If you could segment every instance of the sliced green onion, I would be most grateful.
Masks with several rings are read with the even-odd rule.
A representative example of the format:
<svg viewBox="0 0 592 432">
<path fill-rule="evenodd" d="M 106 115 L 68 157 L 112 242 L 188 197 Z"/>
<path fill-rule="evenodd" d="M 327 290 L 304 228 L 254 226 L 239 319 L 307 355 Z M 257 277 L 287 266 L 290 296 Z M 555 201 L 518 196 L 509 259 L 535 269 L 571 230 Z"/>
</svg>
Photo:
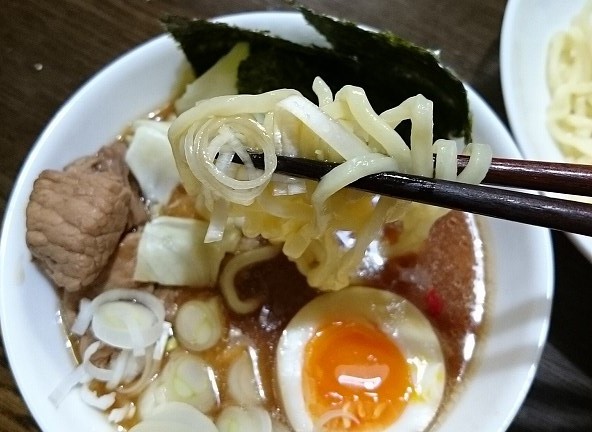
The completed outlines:
<svg viewBox="0 0 592 432">
<path fill-rule="evenodd" d="M 231 395 L 235 402 L 243 406 L 249 406 L 259 404 L 264 398 L 263 389 L 258 371 L 255 370 L 256 363 L 245 350 L 239 357 L 229 368 L 228 378 L 227 382 L 229 394 Z"/>
<path fill-rule="evenodd" d="M 158 407 L 144 420 L 132 427 L 129 432 L 206 432 L 218 432 L 214 423 L 204 414 L 194 407 L 185 403 L 179 402 L 168 402 Z"/>
<path fill-rule="evenodd" d="M 220 301 L 216 296 L 206 300 L 192 300 L 185 303 L 178 310 L 175 321 L 174 333 L 181 345 L 190 350 L 195 351 L 203 351 L 214 346 L 221 339 L 223 332 L 223 319 L 220 305 Z"/>
<path fill-rule="evenodd" d="M 141 417 L 146 419 L 157 407 L 170 402 L 182 402 L 190 405 L 202 412 L 207 413 L 216 408 L 220 404 L 219 394 L 214 371 L 205 361 L 195 354 L 184 352 L 174 352 L 170 357 L 165 367 L 159 376 L 143 393 L 138 403 Z"/>
<path fill-rule="evenodd" d="M 222 410 L 215 422 L 219 432 L 272 432 L 272 428 L 271 417 L 267 411 L 260 407 L 249 407 L 229 406 Z"/>
</svg>

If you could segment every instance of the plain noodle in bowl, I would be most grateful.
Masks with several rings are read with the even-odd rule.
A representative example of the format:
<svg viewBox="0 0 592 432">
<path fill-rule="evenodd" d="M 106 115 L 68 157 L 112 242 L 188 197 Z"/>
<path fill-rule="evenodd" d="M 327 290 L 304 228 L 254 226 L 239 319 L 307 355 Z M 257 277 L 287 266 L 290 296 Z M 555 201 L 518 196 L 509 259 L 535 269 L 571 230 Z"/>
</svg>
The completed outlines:
<svg viewBox="0 0 592 432">
<path fill-rule="evenodd" d="M 568 28 L 555 34 L 549 42 L 547 65 L 547 79 L 551 98 L 547 113 L 548 117 L 548 127 L 551 134 L 569 160 L 579 163 L 592 163 L 592 2 L 588 1 L 573 19 Z"/>
<path fill-rule="evenodd" d="M 505 106 L 514 137 L 525 158 L 534 160 L 568 162 L 583 157 L 583 153 L 573 147 L 567 151 L 551 134 L 549 117 L 552 103 L 549 85 L 550 41 L 559 34 L 565 34 L 575 17 L 584 10 L 587 0 L 576 0 L 565 2 L 546 1 L 542 3 L 537 0 L 509 0 L 505 11 L 501 35 L 500 58 L 502 85 Z M 571 100 L 564 98 L 562 105 L 557 107 L 557 121 L 565 123 L 561 118 L 565 117 L 567 130 L 557 129 L 565 138 L 582 143 L 586 141 L 585 136 L 569 135 L 574 129 L 568 118 L 577 119 L 570 112 Z M 592 259 L 592 240 L 588 236 L 566 233 L 588 260 Z M 574 60 L 570 55 L 566 57 L 566 71 L 574 61 L 582 65 L 588 60 Z M 575 200 L 586 200 L 586 198 L 571 196 Z M 556 49 L 554 53 L 559 54 L 562 50 Z M 555 70 L 561 63 L 556 63 Z"/>
</svg>

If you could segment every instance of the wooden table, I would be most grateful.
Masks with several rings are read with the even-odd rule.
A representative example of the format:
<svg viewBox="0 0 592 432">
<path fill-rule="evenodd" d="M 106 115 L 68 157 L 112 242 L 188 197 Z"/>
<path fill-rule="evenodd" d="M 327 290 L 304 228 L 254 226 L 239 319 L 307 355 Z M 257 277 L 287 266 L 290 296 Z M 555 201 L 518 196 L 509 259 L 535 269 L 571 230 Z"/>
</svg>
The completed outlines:
<svg viewBox="0 0 592 432">
<path fill-rule="evenodd" d="M 286 8 L 286 4 L 279 0 L 133 0 L 129 1 L 101 0 L 84 1 L 4 0 L 0 12 L 0 217 L 4 214 L 8 198 L 21 164 L 45 125 L 69 96 L 99 69 L 134 46 L 162 32 L 158 18 L 167 13 L 208 17 L 242 11 Z M 549 339 L 532 388 L 510 431 L 592 431 L 592 267 L 563 234 L 554 234 L 557 273 L 556 292 Z M 337 0 L 301 0 L 304 4 L 317 10 L 392 31 L 424 46 L 441 49 L 442 61 L 453 68 L 484 97 L 497 113 L 505 120 L 499 73 L 499 37 L 505 2 L 500 0 L 370 0 L 364 2 Z M 0 431 L 34 431 L 39 430 L 20 397 L 12 377 L 4 350 L 0 347 Z"/>
</svg>

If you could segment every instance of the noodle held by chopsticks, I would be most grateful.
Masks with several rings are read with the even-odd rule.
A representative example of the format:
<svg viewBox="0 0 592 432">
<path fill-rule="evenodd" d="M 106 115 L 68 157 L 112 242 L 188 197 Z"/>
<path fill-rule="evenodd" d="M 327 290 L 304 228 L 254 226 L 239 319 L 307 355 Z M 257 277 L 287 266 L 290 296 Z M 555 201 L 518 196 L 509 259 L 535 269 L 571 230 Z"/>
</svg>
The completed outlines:
<svg viewBox="0 0 592 432">
<path fill-rule="evenodd" d="M 211 212 L 210 235 L 206 235 L 206 241 L 214 241 L 220 237 L 227 217 L 241 218 L 243 234 L 253 237 L 260 235 L 272 242 L 283 243 L 283 251 L 307 277 L 310 285 L 329 291 L 349 285 L 351 274 L 359 263 L 371 239 L 376 237 L 383 223 L 404 218 L 405 214 L 397 200 L 343 188 L 363 176 L 390 170 L 432 177 L 436 175 L 451 180 L 478 183 L 484 178 L 491 161 L 491 151 L 488 146 L 474 143 L 463 148 L 471 157 L 467 168 L 457 176 L 457 143 L 450 140 L 433 141 L 433 103 L 421 95 L 411 97 L 398 106 L 379 114 L 374 111 L 362 87 L 345 86 L 334 94 L 321 79 L 316 78 L 313 85 L 319 104 L 312 103 L 295 90 L 283 89 L 256 95 L 223 96 L 199 102 L 176 119 L 169 130 L 169 137 L 184 186 L 191 194 L 203 196 L 203 205 Z M 295 189 L 299 193 L 273 193 L 288 190 L 283 186 L 276 186 L 273 172 L 277 163 L 277 154 L 343 162 L 317 182 L 302 181 L 305 187 Z M 262 172 L 254 169 L 248 158 L 247 150 L 263 151 L 266 169 Z M 406 144 L 395 128 L 404 121 L 411 121 L 410 147 Z M 346 248 L 335 232 L 346 231 L 355 244 L 355 248 Z M 236 153 L 245 165 L 237 166 L 228 162 Z M 276 211 L 287 205 L 298 211 Z M 433 169 L 433 153 L 438 155 L 438 165 Z M 340 214 L 360 216 L 342 220 Z M 437 218 L 442 212 L 432 210 L 433 219 Z"/>
</svg>

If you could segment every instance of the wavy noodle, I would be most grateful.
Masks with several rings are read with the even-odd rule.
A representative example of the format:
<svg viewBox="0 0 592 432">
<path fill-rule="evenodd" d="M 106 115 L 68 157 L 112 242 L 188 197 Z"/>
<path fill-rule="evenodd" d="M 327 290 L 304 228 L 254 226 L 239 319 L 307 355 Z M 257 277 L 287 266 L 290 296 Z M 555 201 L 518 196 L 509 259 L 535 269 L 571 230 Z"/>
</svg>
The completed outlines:
<svg viewBox="0 0 592 432">
<path fill-rule="evenodd" d="M 592 163 L 592 1 L 588 0 L 581 11 L 574 17 L 569 28 L 554 35 L 549 43 L 547 59 L 547 82 L 551 99 L 547 111 L 547 124 L 550 134 L 558 144 L 568 160 L 580 163 Z"/>
<path fill-rule="evenodd" d="M 334 94 L 322 79 L 316 78 L 312 84 L 319 105 L 308 100 L 295 90 L 278 90 L 262 94 L 221 97 L 201 102 L 178 117 L 170 128 L 169 136 L 180 173 L 187 190 L 197 198 L 211 213 L 222 201 L 229 206 L 213 215 L 218 230 L 222 217 L 240 218 L 242 231 L 248 237 L 262 236 L 273 243 L 283 244 L 282 250 L 306 276 L 310 285 L 325 290 L 339 289 L 348 285 L 372 240 L 378 237 L 385 221 L 401 220 L 405 227 L 412 225 L 419 235 L 402 235 L 401 251 L 416 246 L 442 211 L 430 210 L 418 217 L 416 207 L 400 201 L 345 188 L 350 183 L 364 176 L 385 171 L 394 171 L 475 183 L 481 181 L 489 168 L 491 153 L 487 146 L 474 144 L 458 150 L 456 141 L 440 140 L 433 144 L 433 103 L 420 94 L 408 99 L 398 106 L 379 114 L 374 111 L 362 88 L 347 85 Z M 276 154 L 342 162 L 319 182 L 291 179 L 273 174 L 277 162 Z M 246 149 L 258 149 L 264 153 L 266 165 L 263 171 L 254 170 Z M 394 128 L 406 120 L 411 122 L 410 148 Z M 459 151 L 471 155 L 467 167 L 457 176 L 456 159 Z M 245 166 L 237 166 L 229 162 L 235 154 L 242 159 Z M 226 293 L 235 293 L 235 288 L 228 284 Z M 434 169 L 433 160 L 435 153 L 438 159 Z M 232 269 L 227 266 L 225 278 Z"/>
<path fill-rule="evenodd" d="M 260 299 L 256 298 L 241 300 L 238 294 L 235 279 L 238 273 L 242 270 L 255 263 L 268 260 L 279 254 L 280 250 L 279 246 L 270 245 L 246 251 L 236 255 L 231 258 L 221 272 L 220 277 L 220 289 L 228 305 L 234 312 L 242 314 L 247 314 L 252 312 L 258 308 L 260 304 Z"/>
<path fill-rule="evenodd" d="M 399 134 L 388 123 L 384 121 L 376 114 L 366 96 L 365 92 L 361 88 L 352 86 L 344 86 L 336 95 L 335 102 L 343 100 L 349 109 L 352 120 L 356 123 L 358 127 L 379 143 L 385 153 L 395 159 L 400 170 L 408 171 L 411 154 L 411 151 Z"/>
<path fill-rule="evenodd" d="M 316 142 L 312 148 L 314 154 L 318 154 L 319 148 L 326 151 L 332 150 L 345 160 L 358 156 L 369 153 L 369 149 L 362 139 L 341 126 L 341 124 L 319 109 L 319 107 L 300 95 L 298 96 L 291 96 L 278 103 L 277 109 L 295 117 L 302 125 L 311 130 L 320 140 L 315 140 Z M 304 154 L 306 145 L 311 147 L 308 141 L 298 139 L 294 145 L 297 154 L 307 157 L 312 157 L 312 155 Z M 280 139 L 289 139 L 288 134 L 282 133 Z M 276 117 L 276 123 L 281 123 L 283 119 Z M 279 126 L 280 130 L 283 128 Z"/>
<path fill-rule="evenodd" d="M 329 104 L 333 101 L 333 96 L 332 92 L 330 88 L 320 77 L 316 77 L 313 81 L 312 88 L 318 99 L 319 108 Z"/>
<path fill-rule="evenodd" d="M 457 171 L 456 162 L 458 153 L 456 143 L 450 140 L 440 139 L 433 144 L 433 153 L 437 154 L 434 174 L 436 178 L 447 180 L 454 180 L 457 176 Z"/>
</svg>

